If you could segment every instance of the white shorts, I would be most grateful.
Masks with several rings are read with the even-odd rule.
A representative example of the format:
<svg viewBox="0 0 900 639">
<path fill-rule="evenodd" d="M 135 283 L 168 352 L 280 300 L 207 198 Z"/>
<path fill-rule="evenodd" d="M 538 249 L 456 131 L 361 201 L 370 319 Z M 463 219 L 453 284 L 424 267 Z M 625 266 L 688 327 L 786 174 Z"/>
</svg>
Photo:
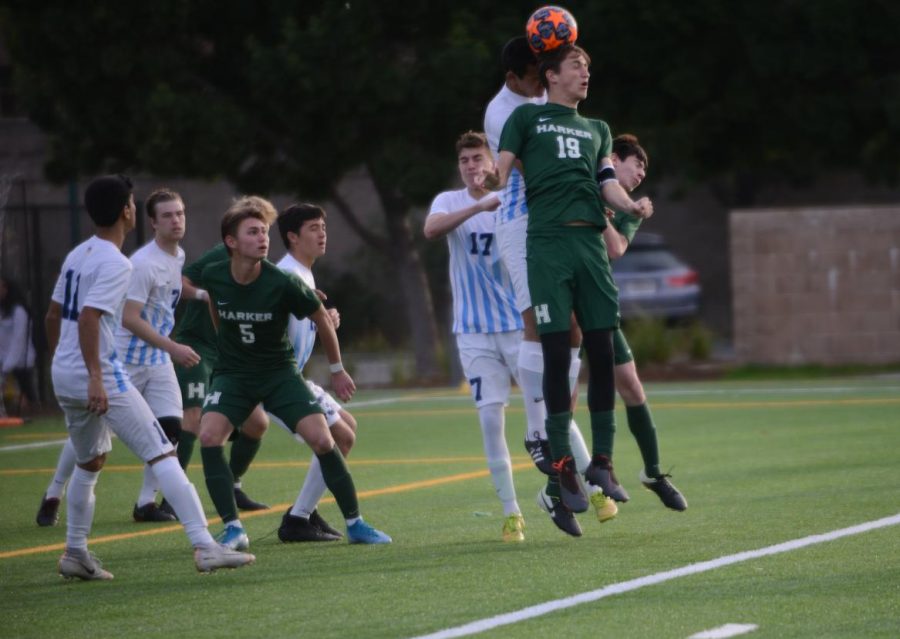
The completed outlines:
<svg viewBox="0 0 900 639">
<path fill-rule="evenodd" d="M 495 227 L 495 237 L 501 259 L 509 274 L 514 288 L 517 310 L 521 313 L 532 306 L 528 283 L 526 255 L 526 235 L 528 216 L 524 215 Z"/>
<path fill-rule="evenodd" d="M 157 418 L 172 417 L 183 419 L 182 397 L 173 365 L 170 361 L 166 364 L 150 366 L 129 365 L 125 366 L 132 383 L 145 400 L 153 413 Z"/>
<path fill-rule="evenodd" d="M 313 382 L 308 380 L 304 380 L 308 388 L 315 398 L 324 413 L 328 427 L 331 428 L 340 418 L 341 406 L 330 394 L 321 387 Z M 305 443 L 302 437 L 289 427 L 281 420 L 270 413 L 266 413 L 272 421 L 292 434 L 300 443 Z"/>
<path fill-rule="evenodd" d="M 517 362 L 519 346 L 523 338 L 523 330 L 485 334 L 457 334 L 456 339 L 463 371 L 469 383 L 473 398 L 477 407 L 499 403 L 507 406 L 511 386 L 510 377 L 517 378 Z"/>
<path fill-rule="evenodd" d="M 175 450 L 142 396 L 134 387 L 129 385 L 128 389 L 124 392 L 108 396 L 109 410 L 102 417 L 90 412 L 86 408 L 87 400 L 58 397 L 58 401 L 64 412 L 69 435 L 75 450 L 77 463 L 84 464 L 111 450 L 111 431 L 136 455 L 145 463 Z"/>
</svg>

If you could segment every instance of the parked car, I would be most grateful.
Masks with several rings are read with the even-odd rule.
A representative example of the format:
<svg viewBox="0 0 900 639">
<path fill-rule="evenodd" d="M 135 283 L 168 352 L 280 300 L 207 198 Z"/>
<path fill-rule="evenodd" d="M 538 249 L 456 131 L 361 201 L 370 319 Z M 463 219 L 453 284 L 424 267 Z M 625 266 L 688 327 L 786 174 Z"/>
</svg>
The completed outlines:
<svg viewBox="0 0 900 639">
<path fill-rule="evenodd" d="M 697 272 L 673 254 L 660 235 L 652 233 L 638 232 L 626 252 L 621 258 L 612 261 L 613 276 L 619 291 L 620 312 L 623 319 L 646 317 L 668 319 L 677 319 L 691 317 L 698 315 L 701 289 Z"/>
</svg>

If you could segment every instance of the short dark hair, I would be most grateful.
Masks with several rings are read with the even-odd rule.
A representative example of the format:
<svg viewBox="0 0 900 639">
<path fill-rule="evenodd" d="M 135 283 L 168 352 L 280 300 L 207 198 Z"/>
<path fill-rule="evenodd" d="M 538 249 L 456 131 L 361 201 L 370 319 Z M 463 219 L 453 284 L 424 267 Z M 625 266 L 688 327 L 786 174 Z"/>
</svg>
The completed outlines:
<svg viewBox="0 0 900 639">
<path fill-rule="evenodd" d="M 94 223 L 99 227 L 111 227 L 117 222 L 124 208 L 128 203 L 133 193 L 133 183 L 127 176 L 120 174 L 114 174 L 96 178 L 89 183 L 85 191 L 84 203 L 88 213 Z"/>
<path fill-rule="evenodd" d="M 286 249 L 290 249 L 288 237 L 288 232 L 298 233 L 303 224 L 307 221 L 320 219 L 324 220 L 328 217 L 325 211 L 322 207 L 312 204 L 304 203 L 290 205 L 280 213 L 277 219 L 278 229 Z"/>
<path fill-rule="evenodd" d="M 644 164 L 645 168 L 649 166 L 649 160 L 646 152 L 639 142 L 638 137 L 632 134 L 626 133 L 618 135 L 614 138 L 612 146 L 612 152 L 616 154 L 620 160 L 624 161 L 631 156 L 635 156 Z"/>
<path fill-rule="evenodd" d="M 504 72 L 513 72 L 517 77 L 522 78 L 526 73 L 529 66 L 537 64 L 537 59 L 528 44 L 525 36 L 518 36 L 509 40 L 504 46 L 501 53 L 501 65 Z"/>
<path fill-rule="evenodd" d="M 161 188 L 152 192 L 146 201 L 145 208 L 147 214 L 151 219 L 156 220 L 156 211 L 155 209 L 157 204 L 176 200 L 184 202 L 183 201 L 179 193 L 166 188 Z"/>
<path fill-rule="evenodd" d="M 540 82 L 545 89 L 549 89 L 549 82 L 546 75 L 551 70 L 555 73 L 559 73 L 562 62 L 573 52 L 584 57 L 589 66 L 591 63 L 591 58 L 584 49 L 572 44 L 565 44 L 546 53 L 542 53 L 538 58 L 538 71 Z"/>
<path fill-rule="evenodd" d="M 488 141 L 486 135 L 483 133 L 470 130 L 461 135 L 458 139 L 455 146 L 458 155 L 463 149 L 484 147 L 487 151 L 489 156 L 491 155 Z"/>
</svg>

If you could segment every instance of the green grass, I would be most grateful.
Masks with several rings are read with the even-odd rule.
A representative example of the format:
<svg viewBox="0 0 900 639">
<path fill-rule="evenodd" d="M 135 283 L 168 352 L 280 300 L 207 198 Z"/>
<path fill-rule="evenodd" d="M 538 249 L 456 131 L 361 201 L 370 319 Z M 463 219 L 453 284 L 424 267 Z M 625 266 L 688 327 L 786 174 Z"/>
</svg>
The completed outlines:
<svg viewBox="0 0 900 639">
<path fill-rule="evenodd" d="M 254 567 L 202 576 L 194 572 L 187 540 L 180 529 L 147 536 L 130 535 L 165 527 L 132 523 L 129 513 L 140 483 L 140 465 L 118 442 L 99 481 L 92 547 L 116 577 L 109 583 L 65 582 L 54 574 L 65 527 L 38 528 L 32 519 L 55 462 L 59 447 L 0 452 L 0 593 L 2 637 L 324 637 L 412 637 L 691 564 L 858 524 L 900 513 L 900 382 L 896 377 L 648 385 L 648 392 L 659 432 L 664 468 L 674 465 L 674 480 L 691 503 L 687 513 L 670 512 L 638 484 L 639 457 L 620 406 L 616 472 L 633 497 L 613 522 L 600 525 L 587 514 L 579 516 L 586 535 L 574 540 L 557 531 L 533 501 L 542 479 L 531 467 L 521 445 L 524 417 L 517 398 L 506 416 L 519 498 L 527 523 L 525 544 L 511 545 L 500 542 L 501 510 L 486 473 L 475 412 L 467 398 L 452 392 L 367 393 L 358 400 L 395 399 L 394 403 L 349 407 L 360 421 L 359 439 L 350 461 L 365 518 L 394 536 L 394 545 L 353 548 L 343 543 L 282 545 L 273 532 L 300 485 L 310 453 L 273 426 L 244 484 L 248 494 L 279 508 L 244 520 L 258 561 Z M 483 633 L 484 637 L 592 636 L 678 638 L 729 623 L 757 623 L 755 637 L 894 637 L 900 633 L 900 530 L 894 526 L 650 586 Z M 65 436 L 61 420 L 52 419 L 0 431 L 0 448 Z M 189 473 L 212 515 L 197 455 Z M 337 508 L 330 500 L 320 510 L 333 525 L 341 522 Z M 584 431 L 590 430 L 583 405 L 578 417 Z"/>
</svg>

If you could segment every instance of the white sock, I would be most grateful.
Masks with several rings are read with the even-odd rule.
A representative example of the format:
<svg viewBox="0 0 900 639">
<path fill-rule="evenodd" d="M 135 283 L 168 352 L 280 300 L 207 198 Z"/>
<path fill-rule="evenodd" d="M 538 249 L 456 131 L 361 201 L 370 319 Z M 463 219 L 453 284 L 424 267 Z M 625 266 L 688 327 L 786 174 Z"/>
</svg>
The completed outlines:
<svg viewBox="0 0 900 639">
<path fill-rule="evenodd" d="M 243 488 L 242 487 L 242 483 L 240 479 L 239 479 L 234 482 L 234 488 L 235 490 Z"/>
<path fill-rule="evenodd" d="M 569 437 L 570 444 L 578 473 L 583 474 L 586 470 L 591 460 L 591 456 L 581 432 L 574 419 L 570 421 Z"/>
<path fill-rule="evenodd" d="M 67 521 L 66 548 L 87 550 L 87 541 L 91 529 L 95 506 L 95 498 L 94 489 L 99 477 L 100 472 L 92 472 L 76 466 L 72 474 L 67 499 Z"/>
<path fill-rule="evenodd" d="M 143 481 L 137 501 L 137 506 L 143 506 L 152 502 L 155 502 L 155 496 L 157 488 L 157 484 L 152 469 L 149 464 L 144 464 Z"/>
<path fill-rule="evenodd" d="M 502 404 L 489 404 L 478 409 L 487 463 L 496 492 L 503 505 L 504 515 L 508 515 L 520 512 L 517 502 L 513 480 L 510 456 L 504 433 L 504 409 Z"/>
<path fill-rule="evenodd" d="M 546 409 L 543 397 L 543 390 L 542 386 L 544 365 L 542 349 L 540 343 L 524 341 L 520 343 L 517 363 L 518 375 L 517 381 L 523 393 L 524 405 L 526 416 L 526 439 L 532 440 L 539 439 L 547 439 L 546 428 Z"/>
<path fill-rule="evenodd" d="M 206 518 L 198 495 L 193 485 L 188 479 L 175 456 L 167 456 L 151 466 L 156 480 L 165 498 L 169 502 L 182 524 L 189 539 L 194 547 L 208 546 L 216 543 L 207 528 Z"/>
<path fill-rule="evenodd" d="M 296 500 L 291 509 L 290 514 L 295 516 L 308 518 L 326 491 L 326 486 L 318 457 L 313 455 L 303 484 Z"/>
<path fill-rule="evenodd" d="M 60 453 L 57 464 L 55 474 L 46 491 L 46 497 L 60 499 L 64 493 L 66 485 L 73 473 L 76 463 L 76 455 L 71 439 L 67 439 Z"/>
<path fill-rule="evenodd" d="M 569 373 L 569 385 L 570 391 L 574 393 L 578 386 L 578 382 L 581 365 L 581 360 L 579 357 L 580 348 L 571 348 L 571 357 Z"/>
</svg>

